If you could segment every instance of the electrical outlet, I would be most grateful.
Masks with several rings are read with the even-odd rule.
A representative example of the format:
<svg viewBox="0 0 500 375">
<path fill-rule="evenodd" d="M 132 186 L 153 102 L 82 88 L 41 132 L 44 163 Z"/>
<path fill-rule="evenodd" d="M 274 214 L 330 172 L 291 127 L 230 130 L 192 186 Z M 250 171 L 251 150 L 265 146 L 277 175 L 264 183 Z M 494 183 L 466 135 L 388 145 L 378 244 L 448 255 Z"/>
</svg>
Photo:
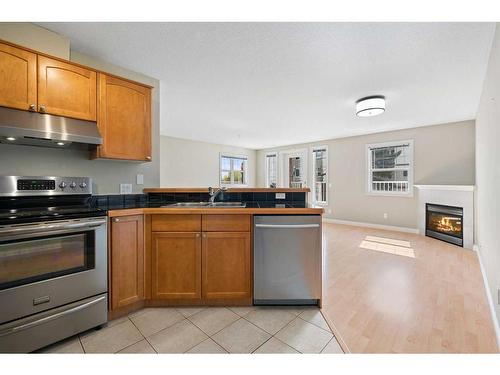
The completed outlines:
<svg viewBox="0 0 500 375">
<path fill-rule="evenodd" d="M 136 177 L 136 184 L 139 185 L 143 185 L 144 183 L 144 178 L 143 174 L 137 174 Z"/>
<path fill-rule="evenodd" d="M 123 183 L 121 184 L 120 185 L 120 194 L 131 194 L 132 192 L 132 184 L 127 183 Z"/>
<path fill-rule="evenodd" d="M 388 214 L 386 213 L 384 213 L 383 216 L 384 219 L 387 219 L 388 218 Z"/>
<path fill-rule="evenodd" d="M 286 194 L 284 193 L 276 193 L 275 195 L 275 199 L 284 199 L 286 198 Z"/>
</svg>

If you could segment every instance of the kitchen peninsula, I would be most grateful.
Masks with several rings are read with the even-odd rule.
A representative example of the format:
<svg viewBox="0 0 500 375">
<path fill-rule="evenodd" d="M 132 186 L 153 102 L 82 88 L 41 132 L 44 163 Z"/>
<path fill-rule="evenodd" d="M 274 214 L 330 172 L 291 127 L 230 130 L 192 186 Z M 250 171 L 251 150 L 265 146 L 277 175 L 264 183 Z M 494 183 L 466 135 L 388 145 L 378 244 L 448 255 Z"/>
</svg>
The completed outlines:
<svg viewBox="0 0 500 375">
<path fill-rule="evenodd" d="M 297 189 L 279 188 L 232 188 L 220 192 L 214 205 L 209 205 L 208 188 L 153 188 L 144 190 L 148 199 L 127 200 L 125 196 L 121 201 L 109 198 L 108 202 L 102 200 L 98 203 L 103 209 L 107 209 L 110 220 L 109 255 L 109 283 L 110 289 L 109 316 L 113 319 L 145 306 L 218 305 L 248 306 L 254 304 L 254 218 L 261 215 L 272 217 L 289 218 L 293 226 L 300 217 L 312 217 L 319 223 L 324 209 L 308 206 L 307 201 L 308 188 Z M 319 267 L 315 268 L 315 278 L 321 281 L 321 250 L 319 250 L 318 261 Z M 316 226 L 321 236 L 321 224 L 308 224 L 305 228 Z M 317 245 L 316 235 L 310 249 Z M 321 303 L 319 286 L 317 304 Z"/>
</svg>

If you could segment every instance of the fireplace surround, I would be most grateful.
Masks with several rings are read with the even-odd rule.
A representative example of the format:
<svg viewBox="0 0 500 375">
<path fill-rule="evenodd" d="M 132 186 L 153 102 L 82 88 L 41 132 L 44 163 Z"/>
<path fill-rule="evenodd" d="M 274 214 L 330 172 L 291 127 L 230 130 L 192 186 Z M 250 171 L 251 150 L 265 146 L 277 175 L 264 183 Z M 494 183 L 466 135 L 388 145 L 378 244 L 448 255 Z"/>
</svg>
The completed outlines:
<svg viewBox="0 0 500 375">
<path fill-rule="evenodd" d="M 426 228 L 425 235 L 431 237 L 463 247 L 463 208 L 451 206 L 426 203 Z"/>
<path fill-rule="evenodd" d="M 455 207 L 456 208 L 462 208 L 462 219 L 461 223 L 462 229 L 462 246 L 466 249 L 473 249 L 474 241 L 474 193 L 475 187 L 472 185 L 414 185 L 417 189 L 418 203 L 418 227 L 420 235 L 426 235 L 427 204 Z"/>
</svg>

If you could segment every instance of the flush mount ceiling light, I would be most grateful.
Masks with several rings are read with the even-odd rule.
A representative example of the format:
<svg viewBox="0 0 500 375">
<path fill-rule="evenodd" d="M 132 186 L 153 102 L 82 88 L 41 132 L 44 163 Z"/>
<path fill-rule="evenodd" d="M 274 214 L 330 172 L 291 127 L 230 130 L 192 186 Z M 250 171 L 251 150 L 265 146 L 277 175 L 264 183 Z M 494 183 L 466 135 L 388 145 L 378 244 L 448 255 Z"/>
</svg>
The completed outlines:
<svg viewBox="0 0 500 375">
<path fill-rule="evenodd" d="M 359 117 L 370 117 L 379 115 L 385 112 L 385 96 L 370 96 L 372 97 L 367 97 L 360 99 L 356 102 L 356 115 Z"/>
</svg>

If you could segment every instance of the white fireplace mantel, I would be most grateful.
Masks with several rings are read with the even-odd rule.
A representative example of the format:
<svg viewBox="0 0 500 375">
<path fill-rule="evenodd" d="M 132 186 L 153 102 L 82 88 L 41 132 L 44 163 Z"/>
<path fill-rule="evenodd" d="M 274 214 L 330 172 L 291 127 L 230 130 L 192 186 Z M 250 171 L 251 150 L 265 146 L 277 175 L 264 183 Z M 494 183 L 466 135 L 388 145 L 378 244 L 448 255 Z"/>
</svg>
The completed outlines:
<svg viewBox="0 0 500 375">
<path fill-rule="evenodd" d="M 420 234 L 425 235 L 426 215 L 426 203 L 459 207 L 463 207 L 463 242 L 464 248 L 472 249 L 474 241 L 473 234 L 474 206 L 474 195 L 475 185 L 414 185 L 418 190 L 418 221 Z"/>
</svg>

